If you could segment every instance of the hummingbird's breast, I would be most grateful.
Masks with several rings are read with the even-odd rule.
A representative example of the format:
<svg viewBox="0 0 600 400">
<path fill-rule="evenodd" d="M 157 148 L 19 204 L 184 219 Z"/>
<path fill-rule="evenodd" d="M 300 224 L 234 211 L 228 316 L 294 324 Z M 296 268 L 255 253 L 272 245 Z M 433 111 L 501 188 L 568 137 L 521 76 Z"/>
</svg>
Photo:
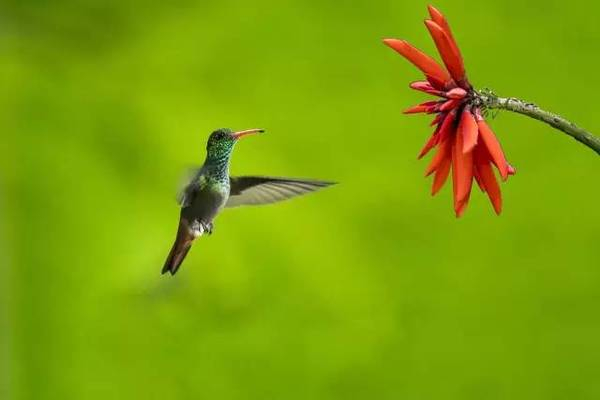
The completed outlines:
<svg viewBox="0 0 600 400">
<path fill-rule="evenodd" d="M 209 180 L 197 193 L 190 205 L 182 209 L 182 215 L 183 215 L 190 220 L 198 220 L 207 223 L 211 223 L 218 213 L 225 205 L 229 196 L 229 183 L 219 182 Z"/>
</svg>

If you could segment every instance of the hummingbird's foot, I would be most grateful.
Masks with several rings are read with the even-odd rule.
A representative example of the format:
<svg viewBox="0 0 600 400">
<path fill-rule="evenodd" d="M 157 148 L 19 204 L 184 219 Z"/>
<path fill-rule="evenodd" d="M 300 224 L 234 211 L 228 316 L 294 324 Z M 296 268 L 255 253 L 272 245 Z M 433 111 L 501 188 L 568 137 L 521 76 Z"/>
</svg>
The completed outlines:
<svg viewBox="0 0 600 400">
<path fill-rule="evenodd" d="M 209 234 L 207 235 L 212 235 L 213 231 L 213 227 L 214 227 L 213 223 L 205 223 L 203 222 L 201 223 L 205 233 Z"/>
<path fill-rule="evenodd" d="M 193 239 L 195 239 L 203 234 L 206 230 L 204 224 L 198 221 L 194 220 L 190 225 L 188 228 L 189 229 L 189 233 L 193 236 Z"/>
</svg>

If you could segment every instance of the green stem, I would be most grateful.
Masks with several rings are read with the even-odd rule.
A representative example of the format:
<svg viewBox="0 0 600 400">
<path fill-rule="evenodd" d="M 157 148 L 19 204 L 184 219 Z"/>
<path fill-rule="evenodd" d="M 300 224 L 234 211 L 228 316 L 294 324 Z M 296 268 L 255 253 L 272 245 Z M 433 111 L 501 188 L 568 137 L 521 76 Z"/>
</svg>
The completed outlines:
<svg viewBox="0 0 600 400">
<path fill-rule="evenodd" d="M 484 108 L 491 109 L 502 109 L 522 114 L 546 123 L 559 130 L 569 135 L 590 148 L 600 155 L 600 138 L 558 115 L 541 109 L 534 104 L 525 102 L 515 98 L 505 98 L 499 97 L 489 91 L 475 92 L 475 103 Z"/>
</svg>

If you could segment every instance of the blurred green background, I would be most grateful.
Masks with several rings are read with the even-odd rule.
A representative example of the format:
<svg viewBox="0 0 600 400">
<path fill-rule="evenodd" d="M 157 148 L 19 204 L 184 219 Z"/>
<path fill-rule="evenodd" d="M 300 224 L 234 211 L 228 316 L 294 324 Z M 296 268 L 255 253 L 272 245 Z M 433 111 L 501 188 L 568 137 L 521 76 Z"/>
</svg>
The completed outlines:
<svg viewBox="0 0 600 400">
<path fill-rule="evenodd" d="M 476 192 L 463 219 L 453 217 L 450 186 L 432 200 L 423 172 L 427 162 L 415 158 L 430 131 L 427 117 L 401 115 L 401 110 L 427 97 L 406 88 L 420 73 L 379 41 L 384 37 L 403 37 L 432 54 L 435 50 L 421 21 L 426 17 L 425 1 L 179 1 L 171 2 L 62 0 L 58 1 L 3 0 L 0 10 L 0 399 L 600 399 L 599 156 L 558 131 L 521 116 L 503 112 L 491 122 L 518 174 L 503 186 L 504 214 L 495 217 L 486 196 Z M 435 4 L 449 17 L 474 85 L 534 101 L 600 134 L 596 106 L 600 82 L 596 77 L 600 59 L 598 5 L 591 1 L 439 1 Z M 234 155 L 232 173 L 329 178 L 343 183 L 322 192 L 269 207 L 228 210 L 216 221 L 215 234 L 197 242 L 176 278 L 158 274 L 175 235 L 178 211 L 174 196 L 183 169 L 203 161 L 206 136 L 217 127 L 268 129 L 267 134 L 240 142 Z"/>
</svg>

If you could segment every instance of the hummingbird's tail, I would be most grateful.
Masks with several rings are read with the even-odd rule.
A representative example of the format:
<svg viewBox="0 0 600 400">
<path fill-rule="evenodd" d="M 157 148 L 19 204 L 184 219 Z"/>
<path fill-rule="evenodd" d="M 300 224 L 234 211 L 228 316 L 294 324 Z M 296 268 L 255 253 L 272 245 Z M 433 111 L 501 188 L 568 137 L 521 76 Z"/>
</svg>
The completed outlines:
<svg viewBox="0 0 600 400">
<path fill-rule="evenodd" d="M 185 219 L 181 218 L 178 229 L 176 239 L 166 260 L 162 270 L 162 274 L 169 272 L 173 275 L 176 273 L 191 247 L 193 242 L 196 237 L 193 231 L 191 231 L 189 225 Z"/>
</svg>

